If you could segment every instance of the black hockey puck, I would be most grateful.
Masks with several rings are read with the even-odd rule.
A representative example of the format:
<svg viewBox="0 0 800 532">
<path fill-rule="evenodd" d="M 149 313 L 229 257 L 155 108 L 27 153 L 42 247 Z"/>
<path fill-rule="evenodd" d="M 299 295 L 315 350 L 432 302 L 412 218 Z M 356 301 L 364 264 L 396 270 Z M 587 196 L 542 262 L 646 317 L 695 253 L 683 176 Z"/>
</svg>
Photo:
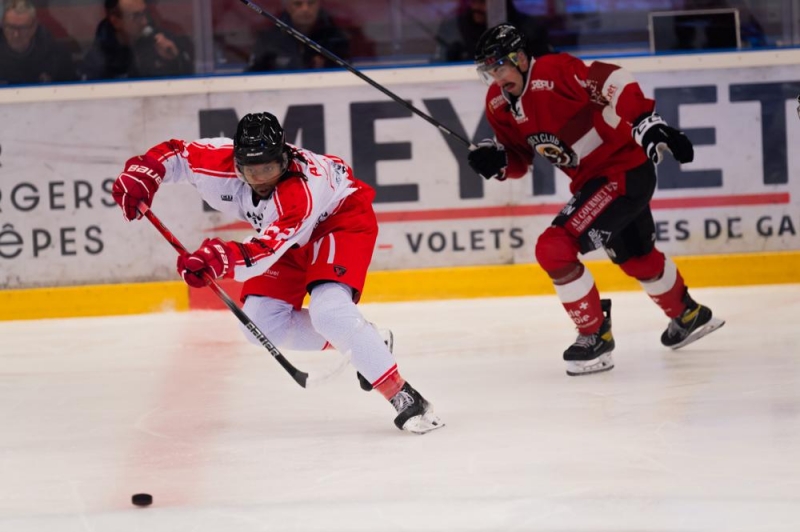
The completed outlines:
<svg viewBox="0 0 800 532">
<path fill-rule="evenodd" d="M 134 494 L 132 497 L 132 504 L 139 506 L 148 506 L 152 504 L 153 500 L 152 495 L 145 493 L 138 494 Z"/>
</svg>

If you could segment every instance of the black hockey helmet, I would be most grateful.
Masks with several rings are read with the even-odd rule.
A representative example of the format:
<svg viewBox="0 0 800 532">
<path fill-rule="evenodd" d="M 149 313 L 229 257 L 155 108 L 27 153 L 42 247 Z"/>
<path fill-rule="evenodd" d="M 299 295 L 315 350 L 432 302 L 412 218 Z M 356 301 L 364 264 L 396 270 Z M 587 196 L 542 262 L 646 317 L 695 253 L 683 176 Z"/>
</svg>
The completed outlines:
<svg viewBox="0 0 800 532">
<path fill-rule="evenodd" d="M 284 130 L 278 120 L 272 113 L 249 113 L 239 121 L 233 142 L 234 146 L 234 158 L 236 166 L 240 167 L 257 164 L 263 164 L 279 160 L 286 163 L 286 146 Z"/>
<path fill-rule="evenodd" d="M 475 62 L 478 72 L 485 81 L 491 82 L 491 78 L 487 79 L 488 72 L 510 61 L 516 67 L 518 63 L 517 54 L 520 50 L 525 50 L 527 41 L 525 35 L 515 27 L 509 24 L 500 24 L 485 31 L 481 36 L 476 45 Z"/>
</svg>

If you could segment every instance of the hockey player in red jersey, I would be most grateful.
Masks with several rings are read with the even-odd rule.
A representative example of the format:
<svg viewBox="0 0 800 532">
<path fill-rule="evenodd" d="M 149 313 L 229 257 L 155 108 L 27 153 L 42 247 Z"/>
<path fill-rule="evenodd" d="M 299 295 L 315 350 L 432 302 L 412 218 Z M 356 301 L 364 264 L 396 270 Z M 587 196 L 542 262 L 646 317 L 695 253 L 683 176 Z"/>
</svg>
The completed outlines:
<svg viewBox="0 0 800 532">
<path fill-rule="evenodd" d="M 372 203 L 375 190 L 353 177 L 351 168 L 338 157 L 317 154 L 286 143 L 284 132 L 277 118 L 269 113 L 247 114 L 238 124 L 235 139 L 204 139 L 193 142 L 171 140 L 154 146 L 143 155 L 130 158 L 112 187 L 113 196 L 128 221 L 140 218 L 139 201 L 150 205 L 161 183 L 188 182 L 196 188 L 204 200 L 215 209 L 250 223 L 258 234 L 242 242 L 206 239 L 195 252 L 178 258 L 177 271 L 188 285 L 195 287 L 205 286 L 204 272 L 214 278 L 232 278 L 243 282 L 244 313 L 279 347 L 298 350 L 321 350 L 331 346 L 350 356 L 365 389 L 376 389 L 397 409 L 396 427 L 421 434 L 443 426 L 427 401 L 401 377 L 389 346 L 357 308 L 377 238 L 378 226 Z M 302 308 L 305 293 L 311 294 L 308 309 Z"/>
<path fill-rule="evenodd" d="M 563 353 L 569 376 L 612 370 L 615 344 L 611 329 L 610 300 L 601 300 L 592 276 L 577 256 L 601 248 L 626 274 L 639 280 L 645 291 L 671 320 L 661 337 L 662 344 L 677 350 L 725 324 L 713 316 L 709 308 L 693 301 L 674 262 L 655 247 L 655 226 L 649 204 L 656 185 L 655 167 L 668 151 L 681 164 L 693 161 L 693 145 L 683 133 L 669 126 L 654 110 L 656 102 L 645 97 L 631 74 L 616 65 L 595 61 L 588 66 L 576 57 L 561 52 L 534 60 L 524 49 L 525 37 L 511 25 L 499 25 L 484 32 L 476 47 L 476 63 L 479 74 L 490 86 L 486 98 L 486 115 L 496 137 L 482 142 L 468 154 L 471 167 L 486 179 L 520 178 L 526 175 L 535 155 L 544 157 L 568 176 L 573 196 L 538 239 L 535 249 L 537 261 L 551 278 L 561 302 L 578 329 L 577 341 Z"/>
</svg>

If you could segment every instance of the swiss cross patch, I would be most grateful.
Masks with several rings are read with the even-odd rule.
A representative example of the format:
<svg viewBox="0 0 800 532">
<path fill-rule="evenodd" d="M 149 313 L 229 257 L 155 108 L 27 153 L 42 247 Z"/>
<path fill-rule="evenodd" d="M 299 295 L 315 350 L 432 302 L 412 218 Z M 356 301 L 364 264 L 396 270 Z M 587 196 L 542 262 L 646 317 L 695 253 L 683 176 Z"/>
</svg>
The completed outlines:
<svg viewBox="0 0 800 532">
<path fill-rule="evenodd" d="M 340 277 L 344 275 L 347 271 L 348 270 L 344 267 L 338 265 L 334 265 L 333 267 L 334 271 L 338 277 Z"/>
</svg>

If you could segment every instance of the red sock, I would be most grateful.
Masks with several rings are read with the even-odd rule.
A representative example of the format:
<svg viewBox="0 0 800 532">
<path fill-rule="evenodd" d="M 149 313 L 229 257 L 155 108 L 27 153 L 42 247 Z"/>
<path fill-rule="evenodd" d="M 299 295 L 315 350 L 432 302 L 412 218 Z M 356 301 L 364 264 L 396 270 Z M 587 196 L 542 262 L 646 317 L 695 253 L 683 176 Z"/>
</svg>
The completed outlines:
<svg viewBox="0 0 800 532">
<path fill-rule="evenodd" d="M 671 289 L 661 295 L 650 295 L 651 299 L 662 309 L 669 318 L 673 318 L 677 317 L 686 309 L 686 305 L 683 300 L 686 289 L 682 276 L 679 274 Z"/>
<path fill-rule="evenodd" d="M 604 317 L 601 306 L 599 294 L 595 284 L 593 284 L 588 294 L 574 301 L 566 302 L 562 301 L 563 306 L 575 324 L 580 334 L 588 335 L 596 333 L 600 328 L 603 322 Z"/>
<path fill-rule="evenodd" d="M 665 313 L 670 318 L 674 318 L 678 316 L 685 310 L 686 306 L 683 299 L 687 288 L 681 275 L 673 261 L 668 258 L 665 261 L 665 268 L 660 278 L 652 281 L 640 281 L 645 291 L 650 297 Z"/>
<path fill-rule="evenodd" d="M 372 382 L 373 388 L 379 392 L 388 400 L 395 396 L 405 384 L 405 380 L 400 375 L 396 365 L 394 365 L 382 376 L 373 383 Z"/>
<path fill-rule="evenodd" d="M 578 277 L 571 276 L 572 280 L 563 284 L 554 283 L 556 291 L 566 311 L 575 324 L 580 334 L 586 335 L 596 333 L 600 328 L 604 319 L 599 294 L 590 271 L 580 264 Z"/>
</svg>

